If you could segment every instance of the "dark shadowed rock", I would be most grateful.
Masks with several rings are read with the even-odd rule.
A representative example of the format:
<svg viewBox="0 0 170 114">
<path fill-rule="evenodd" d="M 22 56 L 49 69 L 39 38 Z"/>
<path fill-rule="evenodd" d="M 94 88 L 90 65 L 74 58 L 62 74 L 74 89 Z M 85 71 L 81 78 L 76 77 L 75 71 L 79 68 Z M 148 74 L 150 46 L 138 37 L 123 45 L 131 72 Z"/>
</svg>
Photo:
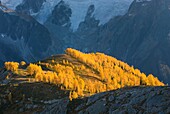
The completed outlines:
<svg viewBox="0 0 170 114">
<path fill-rule="evenodd" d="M 69 9 L 69 5 L 65 4 L 65 2 L 64 1 L 60 1 L 55 7 L 52 13 L 52 17 L 51 18 L 52 23 L 57 24 L 55 25 L 66 27 L 70 27 L 71 25 L 70 18 L 72 14 L 72 12 L 70 8 Z"/>
</svg>

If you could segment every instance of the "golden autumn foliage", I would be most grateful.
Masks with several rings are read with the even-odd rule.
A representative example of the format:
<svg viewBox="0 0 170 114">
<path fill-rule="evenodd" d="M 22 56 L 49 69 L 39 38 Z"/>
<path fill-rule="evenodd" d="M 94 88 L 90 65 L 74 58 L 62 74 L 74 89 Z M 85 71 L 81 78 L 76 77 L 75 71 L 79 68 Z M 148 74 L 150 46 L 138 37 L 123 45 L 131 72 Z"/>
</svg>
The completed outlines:
<svg viewBox="0 0 170 114">
<path fill-rule="evenodd" d="M 43 72 L 42 71 L 42 70 L 41 66 L 39 66 L 35 64 L 33 64 L 31 63 L 27 68 L 28 73 L 31 75 L 39 73 Z"/>
<path fill-rule="evenodd" d="M 138 86 L 142 85 L 149 86 L 164 86 L 164 84 L 151 74 L 147 76 L 143 73 L 139 72 L 141 71 L 133 67 L 110 56 L 108 56 L 102 53 L 92 53 L 86 54 L 74 49 L 69 48 L 65 51 L 66 55 L 51 58 L 45 62 L 44 61 L 40 62 L 38 62 L 38 65 L 34 64 L 30 64 L 26 69 L 29 74 L 35 76 L 35 79 L 39 82 L 51 83 L 52 84 L 60 85 L 62 89 L 71 91 L 69 96 L 70 100 L 74 99 L 80 96 L 88 95 L 92 95 L 92 94 L 106 91 L 118 89 L 123 87 L 132 86 Z M 10 65 L 6 63 L 7 64 L 7 68 L 14 70 Z M 41 69 L 44 68 L 45 66 L 45 69 Z M 43 66 L 42 68 L 40 67 Z"/>
<path fill-rule="evenodd" d="M 73 98 L 74 99 L 78 98 L 78 96 L 77 92 L 73 91 L 74 92 L 70 92 L 69 98 L 71 102 Z"/>
<path fill-rule="evenodd" d="M 14 72 L 18 69 L 19 65 L 19 63 L 15 62 L 5 62 L 5 67 L 6 69 Z"/>
<path fill-rule="evenodd" d="M 26 65 L 26 62 L 25 61 L 21 61 L 20 64 L 22 66 Z"/>
<path fill-rule="evenodd" d="M 99 72 L 99 76 L 102 78 L 100 79 L 106 81 L 107 85 L 113 85 L 113 81 L 115 84 L 115 80 L 117 82 L 117 86 L 116 88 L 127 86 L 134 86 L 145 85 L 156 86 L 154 85 L 161 86 L 165 85 L 152 75 L 148 75 L 148 77 L 143 73 L 140 72 L 140 70 L 136 69 L 133 68 L 133 66 L 131 67 L 127 64 L 116 59 L 110 56 L 104 55 L 103 53 L 99 53 L 93 54 L 95 53 L 86 54 L 81 52 L 74 49 L 68 48 L 65 52 L 69 55 L 77 59 L 90 67 L 98 72 Z M 108 86 L 109 88 L 111 87 L 109 86 Z"/>
</svg>

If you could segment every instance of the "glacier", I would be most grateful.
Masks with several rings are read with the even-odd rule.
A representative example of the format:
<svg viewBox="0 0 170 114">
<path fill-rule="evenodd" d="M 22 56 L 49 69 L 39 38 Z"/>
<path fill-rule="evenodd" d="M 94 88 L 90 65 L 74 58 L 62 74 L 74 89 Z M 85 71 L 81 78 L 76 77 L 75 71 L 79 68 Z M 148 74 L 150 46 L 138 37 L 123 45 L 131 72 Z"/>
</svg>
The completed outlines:
<svg viewBox="0 0 170 114">
<path fill-rule="evenodd" d="M 63 0 L 65 3 L 69 5 L 69 6 L 72 10 L 72 15 L 70 19 L 71 21 L 71 29 L 74 31 L 76 31 L 79 26 L 80 23 L 84 21 L 87 11 L 90 5 L 94 5 L 95 6 L 95 10 L 92 16 L 97 20 L 101 21 L 100 22 L 99 25 L 102 25 L 106 23 L 111 19 L 116 16 L 120 15 L 124 15 L 127 12 L 130 5 L 134 0 L 83 0 L 85 1 L 79 0 Z M 45 22 L 52 12 L 54 8 L 61 0 L 46 0 L 43 4 L 40 11 L 35 15 L 35 13 L 30 14 L 32 15 L 42 24 Z M 16 6 L 22 3 L 23 0 L 2 0 L 2 3 L 12 9 L 15 9 Z"/>
<path fill-rule="evenodd" d="M 130 5 L 133 1 L 134 0 L 84 0 L 86 1 L 78 0 L 63 0 L 65 3 L 69 5 L 72 10 L 72 15 L 70 19 L 71 19 L 71 29 L 74 31 L 76 31 L 80 23 L 84 21 L 87 11 L 90 5 L 94 5 L 95 6 L 95 10 L 93 14 L 93 16 L 95 19 L 100 21 L 100 23 L 98 24 L 102 25 L 106 23 L 112 18 L 119 15 L 123 15 L 127 12 Z M 44 23 L 48 17 L 51 13 L 54 8 L 60 1 L 61 0 L 46 0 L 46 1 L 43 5 L 41 10 L 40 11 L 38 15 L 38 20 L 40 23 Z"/>
</svg>

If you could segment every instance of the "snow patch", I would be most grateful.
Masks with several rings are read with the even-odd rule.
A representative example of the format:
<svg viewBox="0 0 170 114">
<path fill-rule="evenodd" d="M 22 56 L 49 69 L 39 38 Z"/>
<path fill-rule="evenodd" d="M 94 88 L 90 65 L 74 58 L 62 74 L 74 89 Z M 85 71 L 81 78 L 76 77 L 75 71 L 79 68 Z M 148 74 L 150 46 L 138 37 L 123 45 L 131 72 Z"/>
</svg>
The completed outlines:
<svg viewBox="0 0 170 114">
<path fill-rule="evenodd" d="M 169 31 L 167 39 L 170 40 L 170 31 Z"/>
<path fill-rule="evenodd" d="M 153 0 L 151 0 L 136 0 L 136 2 L 147 2 L 145 1 L 149 2 Z"/>
<path fill-rule="evenodd" d="M 46 21 L 48 17 L 52 12 L 54 8 L 60 1 L 61 0 L 46 0 L 46 2 L 44 2 L 42 7 L 41 8 L 40 12 L 38 13 L 36 17 L 38 21 L 42 24 Z"/>
<path fill-rule="evenodd" d="M 1 37 L 4 38 L 5 36 L 5 34 L 1 34 Z"/>
<path fill-rule="evenodd" d="M 1 0 L 1 3 L 11 9 L 15 10 L 16 6 L 17 6 L 22 3 L 23 0 Z"/>
</svg>

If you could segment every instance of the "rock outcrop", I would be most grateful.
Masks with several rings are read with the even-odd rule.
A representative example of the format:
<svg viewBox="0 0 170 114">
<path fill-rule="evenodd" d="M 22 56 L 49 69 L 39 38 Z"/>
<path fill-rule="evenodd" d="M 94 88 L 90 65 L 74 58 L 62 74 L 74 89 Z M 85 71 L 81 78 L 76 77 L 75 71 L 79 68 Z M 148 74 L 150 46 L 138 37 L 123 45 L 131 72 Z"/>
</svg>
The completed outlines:
<svg viewBox="0 0 170 114">
<path fill-rule="evenodd" d="M 75 99 L 69 102 L 68 94 L 66 95 L 67 92 L 58 91 L 56 87 L 51 85 L 38 83 L 32 84 L 23 84 L 12 86 L 1 86 L 0 101 L 0 113 L 35 113 L 44 114 L 48 113 L 61 114 L 59 113 L 66 114 L 87 114 L 85 113 L 92 114 L 96 113 L 113 114 L 120 114 L 124 113 L 129 114 L 152 114 L 156 113 L 169 114 L 170 110 L 169 106 L 170 104 L 170 87 L 135 87 L 123 88 L 118 90 L 101 93 L 94 95 L 90 97 Z M 11 104 L 9 96 L 12 91 L 12 104 Z M 15 91 L 17 95 L 13 93 Z"/>
<path fill-rule="evenodd" d="M 170 95 L 169 90 L 170 92 L 170 87 L 134 87 L 130 88 L 124 88 L 119 90 L 113 91 L 97 94 L 91 97 L 83 99 L 75 100 L 74 100 L 68 104 L 67 108 L 67 113 L 71 114 L 76 113 L 82 114 L 83 113 L 87 113 L 92 114 L 96 113 L 115 114 L 120 114 L 124 113 L 129 114 L 144 114 L 159 113 L 166 114 L 170 113 L 170 107 L 169 109 L 170 102 L 170 98 L 169 100 Z"/>
</svg>

